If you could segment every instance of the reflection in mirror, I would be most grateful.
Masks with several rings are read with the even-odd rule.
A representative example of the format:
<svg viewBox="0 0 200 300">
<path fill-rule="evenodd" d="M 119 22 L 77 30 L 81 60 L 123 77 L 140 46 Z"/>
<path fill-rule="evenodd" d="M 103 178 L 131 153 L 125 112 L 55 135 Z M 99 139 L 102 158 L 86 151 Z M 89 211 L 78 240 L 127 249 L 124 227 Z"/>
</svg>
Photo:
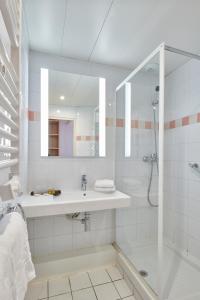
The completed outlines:
<svg viewBox="0 0 200 300">
<path fill-rule="evenodd" d="M 66 73 L 58 71 L 45 69 L 41 69 L 41 156 L 80 157 L 92 157 L 105 156 L 105 135 L 106 113 L 105 109 L 106 93 L 105 79 L 76 74 Z"/>
</svg>

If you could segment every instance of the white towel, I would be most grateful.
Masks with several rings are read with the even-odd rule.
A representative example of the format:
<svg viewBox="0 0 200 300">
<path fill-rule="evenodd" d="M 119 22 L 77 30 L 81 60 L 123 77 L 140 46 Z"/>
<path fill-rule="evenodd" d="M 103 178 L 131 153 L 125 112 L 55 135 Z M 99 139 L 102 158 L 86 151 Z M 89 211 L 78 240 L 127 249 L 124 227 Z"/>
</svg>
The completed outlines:
<svg viewBox="0 0 200 300">
<path fill-rule="evenodd" d="M 96 180 L 95 184 L 95 188 L 113 188 L 114 186 L 114 181 L 109 179 L 104 179 L 100 180 Z"/>
<path fill-rule="evenodd" d="M 115 192 L 116 189 L 115 186 L 106 188 L 97 187 L 93 188 L 96 189 L 94 190 L 98 192 L 109 193 Z"/>
<path fill-rule="evenodd" d="M 13 212 L 4 216 L 0 223 L 0 299 L 5 300 L 23 300 L 27 289 L 28 282 L 35 277 L 35 270 L 31 258 L 30 250 L 28 240 L 28 236 L 27 227 L 21 215 L 17 212 Z"/>
</svg>

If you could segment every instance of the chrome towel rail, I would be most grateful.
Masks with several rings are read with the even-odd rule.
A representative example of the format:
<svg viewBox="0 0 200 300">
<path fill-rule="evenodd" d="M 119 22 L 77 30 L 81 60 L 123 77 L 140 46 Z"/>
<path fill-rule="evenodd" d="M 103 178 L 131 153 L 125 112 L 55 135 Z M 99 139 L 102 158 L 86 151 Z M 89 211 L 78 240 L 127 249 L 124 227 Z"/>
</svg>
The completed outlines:
<svg viewBox="0 0 200 300">
<path fill-rule="evenodd" d="M 17 212 L 21 214 L 25 222 L 26 222 L 26 218 L 23 208 L 20 203 L 15 203 L 17 202 L 13 203 L 9 202 L 10 203 L 3 203 L 2 201 L 0 211 L 0 220 L 7 214 L 14 212 Z"/>
</svg>

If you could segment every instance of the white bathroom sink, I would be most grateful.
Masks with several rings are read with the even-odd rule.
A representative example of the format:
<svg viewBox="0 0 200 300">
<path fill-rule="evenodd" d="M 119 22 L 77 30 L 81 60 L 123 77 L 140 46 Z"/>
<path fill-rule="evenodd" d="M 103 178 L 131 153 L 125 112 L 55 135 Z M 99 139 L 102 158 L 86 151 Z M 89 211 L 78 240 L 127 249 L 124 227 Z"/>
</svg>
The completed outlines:
<svg viewBox="0 0 200 300">
<path fill-rule="evenodd" d="M 78 212 L 93 211 L 118 208 L 126 207 L 130 206 L 130 197 L 127 195 L 116 190 L 114 193 L 103 193 L 92 191 L 88 191 L 85 193 L 81 191 L 65 191 L 59 196 L 54 197 L 52 196 L 36 196 L 24 195 L 19 197 L 18 200 L 21 204 L 24 209 L 27 218 L 39 217 L 53 215 L 60 215 L 73 213 Z"/>
</svg>

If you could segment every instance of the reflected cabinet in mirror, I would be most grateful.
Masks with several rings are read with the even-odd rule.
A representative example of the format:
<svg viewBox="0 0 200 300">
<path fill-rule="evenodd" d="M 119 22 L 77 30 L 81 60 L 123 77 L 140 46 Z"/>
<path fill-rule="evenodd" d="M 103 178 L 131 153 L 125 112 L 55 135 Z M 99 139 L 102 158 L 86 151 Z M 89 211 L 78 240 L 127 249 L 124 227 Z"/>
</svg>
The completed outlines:
<svg viewBox="0 0 200 300">
<path fill-rule="evenodd" d="M 66 157 L 104 157 L 106 151 L 105 147 L 106 125 L 106 82 L 104 78 L 100 78 L 76 74 L 66 73 L 58 71 L 45 69 L 41 69 L 41 156 Z"/>
</svg>

